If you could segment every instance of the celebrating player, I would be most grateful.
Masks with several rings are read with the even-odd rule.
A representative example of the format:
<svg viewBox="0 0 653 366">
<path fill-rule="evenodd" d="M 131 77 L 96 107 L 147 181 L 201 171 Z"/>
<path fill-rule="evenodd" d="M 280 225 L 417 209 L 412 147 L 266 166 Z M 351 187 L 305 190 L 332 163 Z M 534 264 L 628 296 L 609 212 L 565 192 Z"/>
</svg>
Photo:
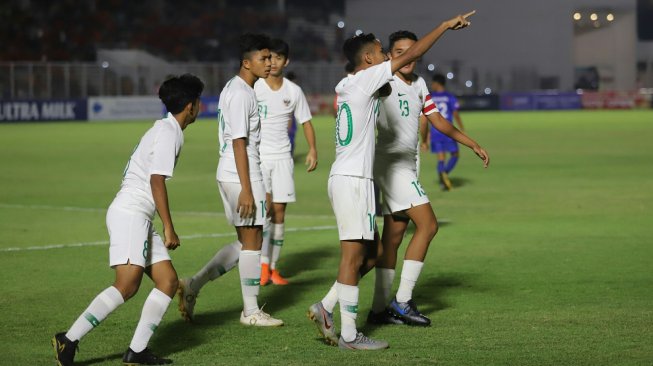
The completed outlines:
<svg viewBox="0 0 653 366">
<path fill-rule="evenodd" d="M 235 227 L 238 240 L 224 247 L 196 274 L 192 278 L 180 280 L 179 290 L 179 309 L 186 321 L 192 320 L 197 295 L 202 287 L 210 280 L 215 279 L 234 267 L 238 263 L 244 307 L 240 317 L 240 322 L 245 325 L 260 326 L 282 326 L 284 321 L 274 318 L 260 309 L 257 300 L 260 288 L 262 231 L 267 212 L 265 190 L 260 164 L 259 150 L 260 138 L 260 120 L 254 85 L 257 79 L 266 77 L 270 74 L 271 63 L 268 37 L 260 34 L 246 34 L 240 37 L 240 72 L 228 82 L 220 94 L 218 109 L 220 158 L 217 170 L 217 180 L 226 216 L 230 224 Z"/>
<path fill-rule="evenodd" d="M 422 269 L 429 245 L 437 231 L 437 222 L 429 200 L 418 179 L 417 166 L 419 122 L 420 113 L 427 117 L 433 126 L 452 138 L 471 148 L 488 166 L 489 160 L 487 153 L 476 143 L 447 122 L 438 112 L 429 94 L 425 81 L 414 73 L 415 62 L 411 62 L 397 71 L 390 83 L 393 92 L 388 96 L 381 98 L 382 106 L 378 126 L 378 132 L 374 170 L 374 179 L 379 185 L 383 194 L 384 222 L 382 238 L 383 250 L 376 264 L 376 279 L 373 305 L 367 321 L 374 324 L 402 324 L 429 326 L 431 321 L 419 312 L 412 296 L 413 289 Z M 414 222 L 416 228 L 405 254 L 399 287 L 395 298 L 388 304 L 396 267 L 397 253 L 410 219 Z M 389 57 L 393 60 L 406 53 L 417 41 L 416 35 L 407 31 L 398 31 L 389 36 Z"/>
<path fill-rule="evenodd" d="M 329 198 L 337 220 L 341 251 L 341 258 L 337 280 L 323 300 L 310 306 L 308 314 L 328 342 L 344 349 L 375 350 L 387 348 L 388 342 L 368 338 L 356 329 L 359 291 L 358 284 L 361 273 L 369 270 L 371 261 L 366 261 L 366 257 L 376 257 L 374 238 L 375 231 L 373 178 L 372 174 L 375 144 L 375 127 L 380 108 L 379 94 L 384 85 L 393 80 L 393 74 L 403 67 L 419 58 L 449 29 L 460 29 L 469 25 L 467 19 L 473 12 L 444 22 L 396 58 L 387 61 L 380 42 L 371 34 L 362 34 L 346 40 L 342 49 L 354 73 L 342 79 L 336 88 L 338 109 L 335 132 L 336 148 L 336 159 L 332 166 L 328 183 Z M 332 313 L 336 303 L 340 302 L 341 320 L 341 336 L 337 340 Z"/>
<path fill-rule="evenodd" d="M 459 150 L 458 145 L 455 140 L 431 126 L 430 133 L 431 152 L 437 154 L 438 160 L 437 170 L 439 179 L 443 188 L 447 190 L 452 190 L 453 186 L 448 176 L 455 166 L 459 158 Z M 457 123 L 461 131 L 465 131 L 458 111 L 459 105 L 456 97 L 445 90 L 446 80 L 443 74 L 437 74 L 433 76 L 431 86 L 432 90 L 431 97 L 440 113 L 449 123 L 453 124 L 454 118 Z M 446 153 L 450 154 L 450 158 L 446 162 Z M 423 135 L 428 131 L 425 129 L 421 131 Z M 424 144 L 427 140 L 424 135 L 423 140 Z M 427 148 L 423 145 L 423 149 Z"/>
<path fill-rule="evenodd" d="M 272 202 L 271 221 L 266 220 L 263 232 L 263 241 L 261 259 L 261 285 L 265 285 L 270 281 L 276 285 L 285 285 L 289 282 L 283 278 L 276 267 L 284 241 L 284 222 L 287 203 L 296 202 L 293 175 L 294 164 L 291 152 L 291 142 L 289 138 L 289 123 L 293 118 L 301 124 L 309 147 L 305 162 L 308 172 L 315 170 L 317 163 L 317 151 L 315 141 L 315 134 L 311 121 L 311 113 L 306 99 L 300 87 L 283 76 L 283 70 L 288 65 L 289 45 L 281 39 L 275 39 L 271 41 L 271 68 L 269 77 L 257 81 L 254 86 L 258 102 L 261 125 L 261 143 L 260 147 L 261 163 L 268 201 Z M 270 241 L 273 246 L 270 251 Z"/>
<path fill-rule="evenodd" d="M 149 365 L 170 364 L 171 360 L 156 356 L 146 347 L 154 331 L 158 326 L 178 287 L 178 279 L 167 249 L 174 250 L 181 244 L 171 218 L 165 181 L 171 178 L 184 141 L 183 130 L 196 119 L 200 109 L 200 95 L 205 85 L 196 77 L 186 74 L 179 77 L 173 77 L 164 82 L 159 90 L 159 97 L 168 110 L 167 117 L 158 121 L 146 132 L 133 152 L 124 172 L 121 188 L 108 210 L 106 220 L 110 238 L 110 265 L 115 271 L 115 282 L 99 294 L 95 298 L 67 332 L 56 334 L 52 341 L 58 363 L 62 365 L 72 365 L 79 340 L 99 324 L 119 306 L 137 293 L 144 272 L 152 279 L 155 285 L 145 301 L 140 319 L 129 347 L 123 357 L 123 363 L 133 365 Z M 152 222 L 156 209 L 164 225 L 164 239 L 154 230 Z"/>
</svg>

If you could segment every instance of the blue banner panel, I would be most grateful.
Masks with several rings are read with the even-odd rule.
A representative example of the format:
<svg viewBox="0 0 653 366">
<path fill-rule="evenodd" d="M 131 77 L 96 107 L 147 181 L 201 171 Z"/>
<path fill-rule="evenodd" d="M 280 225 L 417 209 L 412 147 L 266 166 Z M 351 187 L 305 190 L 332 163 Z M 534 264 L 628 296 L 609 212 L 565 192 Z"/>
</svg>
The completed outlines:
<svg viewBox="0 0 653 366">
<path fill-rule="evenodd" d="M 83 120 L 87 120 L 87 103 L 86 99 L 63 99 L 61 100 L 8 100 L 0 101 L 0 122 L 46 121 Z"/>
<path fill-rule="evenodd" d="M 581 96 L 575 93 L 503 93 L 501 96 L 501 110 L 559 110 L 582 109 Z"/>
<path fill-rule="evenodd" d="M 457 98 L 460 105 L 460 110 L 464 111 L 481 110 L 499 110 L 500 106 L 499 95 L 464 95 Z"/>
<path fill-rule="evenodd" d="M 501 100 L 500 105 L 502 110 L 533 110 L 535 105 L 534 100 L 534 95 L 529 93 L 502 93 L 500 100 Z"/>
<path fill-rule="evenodd" d="M 582 108 L 581 96 L 575 93 L 562 93 L 558 94 L 535 94 L 535 108 L 539 110 L 573 110 Z"/>
<path fill-rule="evenodd" d="M 207 117 L 217 118 L 218 104 L 219 97 L 215 96 L 201 96 L 201 109 L 200 113 L 198 117 L 203 118 L 209 118 Z"/>
</svg>

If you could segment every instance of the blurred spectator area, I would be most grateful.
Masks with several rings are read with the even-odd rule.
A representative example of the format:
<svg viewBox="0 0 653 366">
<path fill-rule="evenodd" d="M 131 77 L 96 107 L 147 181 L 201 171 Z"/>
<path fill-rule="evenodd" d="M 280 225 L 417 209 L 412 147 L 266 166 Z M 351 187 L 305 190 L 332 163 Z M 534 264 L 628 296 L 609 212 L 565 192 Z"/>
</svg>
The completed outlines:
<svg viewBox="0 0 653 366">
<path fill-rule="evenodd" d="M 271 36 L 284 38 L 291 46 L 291 56 L 294 60 L 313 61 L 331 61 L 333 57 L 339 58 L 342 39 L 342 30 L 334 26 L 344 13 L 344 0 L 318 2 L 297 0 L 232 0 L 202 1 L 144 0 L 140 1 L 118 0 L 3 0 L 0 4 L 0 61 L 97 61 L 97 49 L 139 49 L 169 61 L 218 62 L 237 58 L 237 38 L 243 32 L 263 32 Z"/>
</svg>

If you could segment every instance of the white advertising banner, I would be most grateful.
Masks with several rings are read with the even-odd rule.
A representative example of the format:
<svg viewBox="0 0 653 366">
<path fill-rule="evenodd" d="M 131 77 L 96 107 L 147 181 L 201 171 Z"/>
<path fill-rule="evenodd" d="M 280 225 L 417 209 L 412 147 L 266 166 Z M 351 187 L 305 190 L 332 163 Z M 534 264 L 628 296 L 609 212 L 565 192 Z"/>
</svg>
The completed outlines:
<svg viewBox="0 0 653 366">
<path fill-rule="evenodd" d="M 88 121 L 139 119 L 152 120 L 160 119 L 163 116 L 164 106 L 158 97 L 154 96 L 126 96 L 122 97 L 88 97 Z"/>
</svg>

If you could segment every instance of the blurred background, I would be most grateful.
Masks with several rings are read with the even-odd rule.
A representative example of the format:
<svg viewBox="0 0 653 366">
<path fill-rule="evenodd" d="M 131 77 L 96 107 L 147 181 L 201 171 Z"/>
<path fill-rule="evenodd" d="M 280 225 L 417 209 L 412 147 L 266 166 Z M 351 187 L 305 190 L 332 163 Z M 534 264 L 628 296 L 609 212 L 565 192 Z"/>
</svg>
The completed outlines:
<svg viewBox="0 0 653 366">
<path fill-rule="evenodd" d="M 556 0 L 542 1 L 496 0 L 491 2 L 408 0 L 402 2 L 370 0 L 338 0 L 321 2 L 294 0 L 187 1 L 182 4 L 172 0 L 147 0 L 136 2 L 124 0 L 85 1 L 5 0 L 0 5 L 0 121 L 19 120 L 121 118 L 115 113 L 103 114 L 111 105 L 120 104 L 124 118 L 139 118 L 138 114 L 124 112 L 150 100 L 150 109 L 156 109 L 152 98 L 167 75 L 190 72 L 200 76 L 206 83 L 206 115 L 210 116 L 221 88 L 237 69 L 237 37 L 244 32 L 262 32 L 285 39 L 291 46 L 291 63 L 289 70 L 310 97 L 313 112 L 328 112 L 334 87 L 345 72 L 341 46 L 345 38 L 361 32 L 372 32 L 386 45 L 389 33 L 405 28 L 422 36 L 444 19 L 475 8 L 471 29 L 448 33 L 419 63 L 419 73 L 428 80 L 433 73 L 447 75 L 449 90 L 461 96 L 462 109 L 557 109 L 650 107 L 653 90 L 653 0 Z M 40 103 L 45 100 L 73 101 L 44 108 Z M 36 106 L 6 103 L 33 100 Z M 93 97 L 120 97 L 99 100 Z"/>
</svg>

